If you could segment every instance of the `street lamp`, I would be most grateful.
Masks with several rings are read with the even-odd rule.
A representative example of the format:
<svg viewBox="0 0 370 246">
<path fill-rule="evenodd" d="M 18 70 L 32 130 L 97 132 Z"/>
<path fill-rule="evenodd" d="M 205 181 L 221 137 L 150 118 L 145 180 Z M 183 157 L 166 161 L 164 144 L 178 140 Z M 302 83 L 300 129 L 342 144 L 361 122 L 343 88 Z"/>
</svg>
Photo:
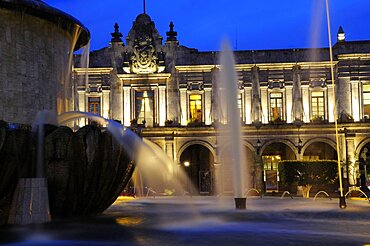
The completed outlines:
<svg viewBox="0 0 370 246">
<path fill-rule="evenodd" d="M 327 18 L 328 34 L 329 45 L 330 63 L 331 76 L 332 86 L 332 90 L 334 105 L 334 113 L 335 133 L 336 139 L 337 159 L 338 171 L 339 187 L 340 193 L 339 202 L 339 206 L 342 210 L 343 209 L 347 207 L 345 197 L 343 191 L 342 177 L 342 173 L 340 159 L 339 139 L 338 130 L 338 125 L 337 121 L 338 117 L 336 100 L 335 87 L 334 78 L 335 80 L 333 60 L 332 44 L 331 40 L 330 21 L 329 0 L 326 0 L 326 14 Z"/>
<path fill-rule="evenodd" d="M 261 142 L 259 138 L 257 141 L 256 148 L 256 152 L 258 156 L 260 153 L 261 146 Z"/>
<path fill-rule="evenodd" d="M 298 148 L 298 152 L 300 155 L 302 148 L 303 144 L 301 139 L 299 138 L 297 148 Z"/>
</svg>

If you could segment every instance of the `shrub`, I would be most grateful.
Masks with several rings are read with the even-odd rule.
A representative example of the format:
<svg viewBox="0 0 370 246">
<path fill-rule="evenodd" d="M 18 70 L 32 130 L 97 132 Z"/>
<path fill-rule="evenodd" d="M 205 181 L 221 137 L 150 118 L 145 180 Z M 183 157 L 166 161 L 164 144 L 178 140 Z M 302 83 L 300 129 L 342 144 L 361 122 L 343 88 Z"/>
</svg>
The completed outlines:
<svg viewBox="0 0 370 246">
<path fill-rule="evenodd" d="M 329 160 L 315 161 L 292 161 L 282 161 L 279 166 L 279 170 L 281 182 L 286 185 L 290 185 L 296 182 L 301 186 L 314 185 L 324 185 L 335 184 L 338 180 L 337 162 Z"/>
</svg>

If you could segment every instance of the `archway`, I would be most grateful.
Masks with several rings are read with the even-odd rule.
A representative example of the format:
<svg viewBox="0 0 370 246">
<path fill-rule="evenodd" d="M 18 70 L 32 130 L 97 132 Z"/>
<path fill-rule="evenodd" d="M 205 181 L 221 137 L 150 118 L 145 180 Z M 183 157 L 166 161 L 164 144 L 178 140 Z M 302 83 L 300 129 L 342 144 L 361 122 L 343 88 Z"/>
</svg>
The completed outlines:
<svg viewBox="0 0 370 246">
<path fill-rule="evenodd" d="M 310 160 L 337 160 L 337 154 L 336 150 L 332 146 L 325 142 L 317 141 L 318 142 L 313 142 L 307 146 L 307 147 L 304 151 L 303 156 L 303 160 L 309 161 Z"/>
<path fill-rule="evenodd" d="M 370 193 L 370 189 L 369 191 L 370 185 L 370 142 L 368 142 L 360 149 L 358 159 L 359 178 L 357 180 L 357 186 L 360 186 L 361 190 L 367 193 Z"/>
<path fill-rule="evenodd" d="M 214 158 L 210 150 L 206 147 L 202 145 L 198 144 L 194 144 L 187 147 L 182 153 L 180 159 L 180 167 L 183 169 L 192 185 L 188 184 L 184 184 L 189 192 L 194 195 L 198 194 L 203 195 L 209 195 L 213 194 L 214 190 L 214 172 L 213 168 Z"/>
<path fill-rule="evenodd" d="M 288 144 L 281 142 L 275 142 L 270 144 L 265 147 L 262 153 L 263 179 L 265 187 L 265 192 L 275 192 L 279 191 L 279 183 L 280 179 L 279 174 L 279 163 L 284 160 L 296 160 L 296 156 L 292 148 L 288 146 Z"/>
</svg>

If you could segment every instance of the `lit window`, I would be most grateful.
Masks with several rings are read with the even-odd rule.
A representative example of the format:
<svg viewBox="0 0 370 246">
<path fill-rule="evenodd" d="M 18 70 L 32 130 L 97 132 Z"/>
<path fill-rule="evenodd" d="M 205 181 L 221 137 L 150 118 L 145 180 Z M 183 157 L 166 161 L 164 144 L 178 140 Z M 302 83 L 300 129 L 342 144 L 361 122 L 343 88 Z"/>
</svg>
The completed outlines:
<svg viewBox="0 0 370 246">
<path fill-rule="evenodd" d="M 279 121 L 283 120 L 283 94 L 281 93 L 270 93 L 270 117 L 271 121 Z"/>
<path fill-rule="evenodd" d="M 365 84 L 367 85 L 363 85 L 363 103 L 364 119 L 370 119 L 370 84 Z"/>
<path fill-rule="evenodd" d="M 324 92 L 322 91 L 315 91 L 311 93 L 311 120 L 324 120 L 325 118 L 325 101 Z"/>
<path fill-rule="evenodd" d="M 88 112 L 98 115 L 100 115 L 100 110 L 101 106 L 100 97 L 88 97 Z"/>
<path fill-rule="evenodd" d="M 136 91 L 135 96 L 135 108 L 136 106 L 135 115 L 138 124 L 142 124 L 144 123 L 148 126 L 153 126 L 154 120 L 154 92 L 152 91 Z"/>
<path fill-rule="evenodd" d="M 190 110 L 189 108 L 190 114 L 190 122 L 202 122 L 202 98 L 200 94 L 191 94 L 189 97 L 189 102 Z"/>
<path fill-rule="evenodd" d="M 281 159 L 280 155 L 273 155 L 269 156 L 262 156 L 262 161 L 264 169 L 263 172 L 266 192 L 269 192 L 278 191 L 278 185 L 279 177 L 278 166 L 281 160 Z"/>
<path fill-rule="evenodd" d="M 264 168 L 264 170 L 278 170 L 278 164 L 279 164 L 281 160 L 281 156 L 279 155 L 264 155 L 263 157 L 262 155 L 262 160 Z"/>
</svg>

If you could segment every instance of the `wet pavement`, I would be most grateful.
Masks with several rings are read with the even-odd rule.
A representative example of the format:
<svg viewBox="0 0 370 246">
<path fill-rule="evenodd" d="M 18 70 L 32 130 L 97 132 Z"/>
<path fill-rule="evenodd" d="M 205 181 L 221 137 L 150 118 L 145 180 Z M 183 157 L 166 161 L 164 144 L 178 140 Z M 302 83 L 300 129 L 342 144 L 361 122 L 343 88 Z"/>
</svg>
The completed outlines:
<svg viewBox="0 0 370 246">
<path fill-rule="evenodd" d="M 120 199 L 105 212 L 101 215 L 86 219 L 54 219 L 52 223 L 40 225 L 18 226 L 0 226 L 0 243 L 7 245 L 133 245 L 145 246 L 150 245 L 247 245 L 370 245 L 370 205 L 368 201 L 362 200 L 347 200 L 348 207 L 343 210 L 338 207 L 338 199 L 330 200 L 326 198 L 313 199 L 268 197 L 258 198 L 247 198 L 247 210 L 235 210 L 232 197 L 219 198 L 215 197 L 159 197 L 155 198 Z"/>
</svg>

